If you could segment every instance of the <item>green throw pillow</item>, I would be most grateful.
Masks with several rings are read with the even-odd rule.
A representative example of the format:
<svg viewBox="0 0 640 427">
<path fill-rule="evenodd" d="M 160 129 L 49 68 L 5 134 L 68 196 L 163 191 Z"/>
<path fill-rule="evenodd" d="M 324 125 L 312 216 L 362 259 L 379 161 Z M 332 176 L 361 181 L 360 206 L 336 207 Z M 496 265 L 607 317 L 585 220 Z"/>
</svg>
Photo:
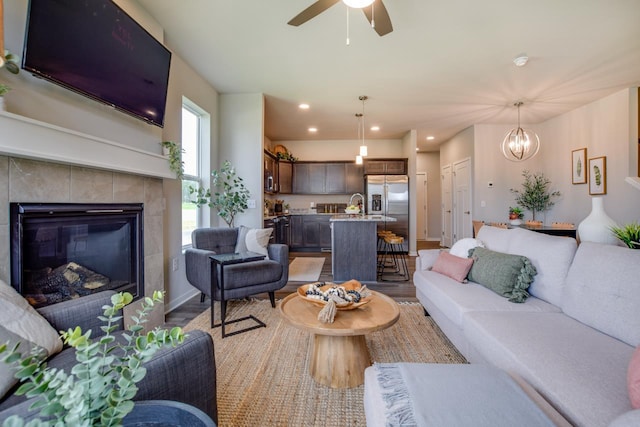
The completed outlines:
<svg viewBox="0 0 640 427">
<path fill-rule="evenodd" d="M 477 247 L 469 250 L 469 257 L 475 259 L 468 275 L 468 280 L 482 285 L 502 296 L 509 298 L 510 302 L 523 303 L 529 295 L 527 289 L 533 281 L 537 272 L 535 268 L 527 257 L 496 252 L 481 247 Z"/>
</svg>

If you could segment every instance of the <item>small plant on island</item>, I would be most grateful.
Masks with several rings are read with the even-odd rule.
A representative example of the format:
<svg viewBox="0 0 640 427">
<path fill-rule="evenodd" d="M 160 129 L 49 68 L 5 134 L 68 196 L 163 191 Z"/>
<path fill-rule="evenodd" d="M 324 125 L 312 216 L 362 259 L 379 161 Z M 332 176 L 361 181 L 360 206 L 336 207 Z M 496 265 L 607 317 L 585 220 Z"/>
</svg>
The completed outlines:
<svg viewBox="0 0 640 427">
<path fill-rule="evenodd" d="M 558 197 L 562 194 L 558 191 L 551 192 L 549 189 L 551 182 L 542 172 L 532 173 L 525 169 L 522 174 L 524 180 L 521 190 L 511 189 L 510 191 L 516 195 L 515 201 L 517 205 L 532 212 L 534 222 L 535 221 L 537 212 L 543 212 L 549 210 L 554 204 L 553 198 Z"/>
<path fill-rule="evenodd" d="M 622 227 L 618 227 L 616 226 L 610 228 L 613 234 L 627 246 L 633 249 L 640 249 L 640 226 L 637 222 L 633 222 Z"/>
<path fill-rule="evenodd" d="M 183 342 L 185 335 L 178 326 L 170 330 L 158 329 L 142 334 L 143 326 L 155 303 L 163 301 L 163 293 L 157 290 L 152 296 L 144 298 L 137 316 L 131 317 L 134 323 L 124 335 L 126 343 L 119 343 L 113 334 L 121 317 L 118 312 L 134 299 L 130 293 L 115 293 L 111 298 L 111 304 L 103 307 L 103 316 L 97 317 L 106 324 L 100 328 L 106 334 L 93 341 L 90 336 L 92 331 L 83 332 L 79 327 L 61 333 L 64 343 L 74 348 L 77 362 L 69 373 L 57 368 L 47 367 L 42 352 L 37 347 L 25 358 L 19 351 L 19 343 L 11 348 L 4 344 L 0 345 L 0 356 L 5 362 L 17 365 L 16 377 L 22 383 L 16 392 L 17 395 L 24 395 L 28 398 L 38 397 L 29 409 L 39 411 L 40 420 L 29 421 L 26 426 L 121 426 L 123 418 L 135 408 L 133 400 L 138 390 L 136 384 L 146 376 L 146 370 L 142 365 L 151 359 L 158 350 L 164 347 L 177 345 Z M 3 427 L 23 426 L 25 421 L 15 414 L 4 421 Z"/>
<path fill-rule="evenodd" d="M 176 175 L 177 179 L 182 179 L 184 172 L 184 163 L 182 160 L 181 155 L 185 151 L 174 142 L 172 141 L 162 141 L 161 144 L 164 150 L 168 152 L 169 167 Z"/>
<path fill-rule="evenodd" d="M 229 227 L 233 227 L 236 215 L 245 211 L 248 207 L 248 202 L 250 194 L 249 190 L 244 185 L 243 179 L 236 174 L 235 169 L 227 159 L 220 170 L 212 170 L 212 187 L 215 188 L 214 193 L 209 189 L 189 187 L 190 195 L 195 195 L 195 200 L 191 201 L 199 207 L 206 205 L 217 210 L 217 214 L 226 222 Z"/>
</svg>

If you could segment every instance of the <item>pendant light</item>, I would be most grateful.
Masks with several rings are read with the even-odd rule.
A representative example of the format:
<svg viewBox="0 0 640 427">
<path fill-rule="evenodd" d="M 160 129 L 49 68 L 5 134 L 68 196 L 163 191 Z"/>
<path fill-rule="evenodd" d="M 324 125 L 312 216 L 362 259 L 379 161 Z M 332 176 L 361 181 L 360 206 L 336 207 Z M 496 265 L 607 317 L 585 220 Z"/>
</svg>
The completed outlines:
<svg viewBox="0 0 640 427">
<path fill-rule="evenodd" d="M 517 128 L 513 129 L 507 133 L 501 145 L 502 152 L 506 159 L 517 162 L 526 160 L 536 155 L 539 150 L 540 146 L 539 138 L 534 131 L 521 128 L 520 123 L 520 108 L 524 103 L 519 101 L 514 104 L 518 109 L 518 123 Z"/>
<path fill-rule="evenodd" d="M 359 100 L 363 101 L 362 102 L 362 114 L 360 115 L 361 119 L 362 138 L 362 142 L 359 148 L 359 155 L 365 158 L 368 154 L 368 149 L 365 143 L 365 133 L 364 110 L 364 106 L 365 102 L 368 98 L 368 97 L 364 95 L 359 97 Z"/>
<path fill-rule="evenodd" d="M 358 125 L 357 130 L 358 136 L 358 140 L 360 140 L 360 137 L 362 128 L 361 123 L 363 115 L 359 113 L 354 114 L 358 120 Z M 360 165 L 363 164 L 363 160 L 362 149 L 360 149 L 360 151 L 358 155 L 356 155 L 356 161 L 355 159 L 356 164 Z"/>
</svg>

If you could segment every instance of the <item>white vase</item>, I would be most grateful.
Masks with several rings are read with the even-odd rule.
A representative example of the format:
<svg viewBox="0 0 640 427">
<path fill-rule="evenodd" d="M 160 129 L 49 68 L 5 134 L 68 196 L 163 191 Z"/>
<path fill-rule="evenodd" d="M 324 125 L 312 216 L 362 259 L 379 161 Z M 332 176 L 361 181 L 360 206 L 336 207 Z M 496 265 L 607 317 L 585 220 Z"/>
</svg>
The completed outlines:
<svg viewBox="0 0 640 427">
<path fill-rule="evenodd" d="M 0 111 L 5 111 L 5 104 L 4 97 L 2 96 L 0 96 Z"/>
<path fill-rule="evenodd" d="M 616 222 L 608 216 L 604 209 L 602 197 L 592 197 L 592 211 L 578 226 L 578 235 L 581 242 L 585 241 L 616 245 L 618 244 L 618 240 L 611 230 L 611 227 L 617 226 Z"/>
</svg>

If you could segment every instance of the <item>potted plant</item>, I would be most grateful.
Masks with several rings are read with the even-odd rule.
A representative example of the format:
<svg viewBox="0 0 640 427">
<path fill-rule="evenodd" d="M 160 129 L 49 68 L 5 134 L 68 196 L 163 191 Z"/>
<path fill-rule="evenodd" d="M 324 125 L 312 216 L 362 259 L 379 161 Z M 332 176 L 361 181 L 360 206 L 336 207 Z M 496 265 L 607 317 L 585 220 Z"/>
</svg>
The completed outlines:
<svg viewBox="0 0 640 427">
<path fill-rule="evenodd" d="M 119 311 L 134 299 L 130 293 L 113 294 L 110 305 L 104 306 L 103 316 L 98 317 L 106 324 L 100 328 L 106 333 L 94 342 L 90 337 L 91 331 L 85 333 L 78 327 L 61 333 L 64 343 L 76 349 L 76 362 L 70 372 L 48 366 L 37 349 L 25 357 L 19 352 L 19 344 L 9 349 L 5 343 L 0 346 L 0 354 L 6 363 L 16 363 L 19 368 L 15 375 L 22 383 L 15 394 L 38 398 L 30 409 L 39 409 L 39 416 L 43 417 L 40 423 L 30 420 L 28 425 L 80 425 L 84 426 L 121 425 L 123 420 L 134 408 L 133 398 L 138 390 L 136 384 L 145 377 L 146 371 L 143 366 L 161 347 L 174 346 L 183 342 L 185 336 L 181 329 L 176 327 L 169 330 L 157 329 L 144 334 L 142 326 L 155 303 L 163 300 L 163 293 L 157 290 L 152 297 L 144 298 L 137 316 L 132 317 L 134 323 L 125 335 L 125 345 L 116 341 L 113 332 L 117 327 L 116 322 L 120 320 Z M 21 426 L 24 422 L 19 416 L 12 416 L 5 421 L 3 426 Z"/>
<path fill-rule="evenodd" d="M 524 214 L 521 208 L 517 207 L 509 207 L 509 219 L 511 224 L 514 225 L 520 225 L 524 216 Z"/>
<path fill-rule="evenodd" d="M 0 83 L 0 111 L 4 111 L 5 110 L 4 103 L 4 95 L 6 95 L 11 89 L 9 86 L 4 84 Z"/>
<path fill-rule="evenodd" d="M 613 234 L 627 246 L 633 249 L 640 249 L 640 226 L 637 222 L 633 222 L 622 227 L 618 227 L 616 226 L 610 228 Z"/>
<path fill-rule="evenodd" d="M 532 173 L 525 169 L 522 174 L 524 180 L 521 190 L 511 189 L 510 191 L 516 195 L 515 201 L 517 205 L 532 212 L 533 220 L 536 221 L 536 212 L 543 212 L 550 209 L 554 204 L 553 198 L 562 195 L 559 191 L 550 192 L 549 187 L 551 182 L 542 172 Z"/>
<path fill-rule="evenodd" d="M 0 68 L 5 67 L 11 74 L 19 74 L 20 67 L 17 65 L 18 57 L 7 50 L 4 51 L 4 56 L 0 58 Z"/>
<path fill-rule="evenodd" d="M 212 194 L 210 189 L 196 188 L 190 186 L 189 191 L 191 195 L 195 195 L 195 200 L 191 201 L 199 207 L 206 205 L 217 210 L 218 215 L 226 222 L 229 227 L 234 227 L 234 220 L 236 215 L 245 211 L 248 207 L 248 201 L 250 194 L 249 190 L 245 186 L 242 178 L 238 176 L 228 160 L 226 160 L 220 170 L 212 170 L 212 187 L 217 190 Z"/>
<path fill-rule="evenodd" d="M 181 158 L 181 154 L 185 151 L 174 142 L 172 141 L 162 141 L 161 145 L 163 149 L 163 154 L 168 157 L 169 164 L 170 170 L 176 173 L 177 179 L 182 179 L 184 172 L 184 163 Z"/>
</svg>

